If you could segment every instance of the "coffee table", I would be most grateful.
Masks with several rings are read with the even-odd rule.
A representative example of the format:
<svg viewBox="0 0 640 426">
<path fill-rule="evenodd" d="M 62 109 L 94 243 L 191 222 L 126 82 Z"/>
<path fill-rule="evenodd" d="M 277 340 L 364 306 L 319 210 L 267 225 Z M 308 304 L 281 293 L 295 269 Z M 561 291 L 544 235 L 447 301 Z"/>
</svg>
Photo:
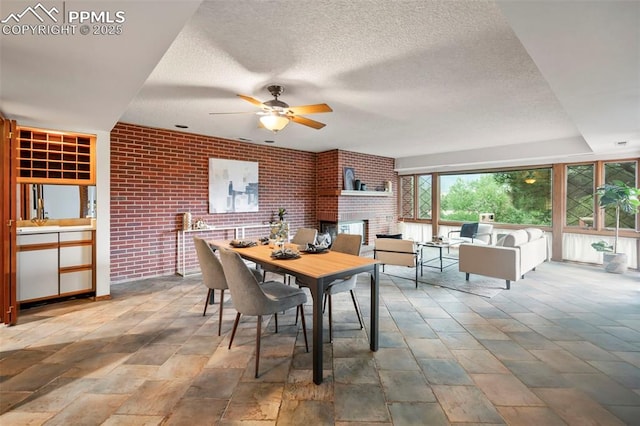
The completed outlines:
<svg viewBox="0 0 640 426">
<path fill-rule="evenodd" d="M 437 269 L 441 272 L 446 268 L 456 264 L 460 261 L 457 257 L 447 256 L 443 254 L 443 249 L 447 248 L 447 254 L 450 248 L 460 245 L 465 240 L 461 239 L 451 239 L 447 241 L 437 242 L 421 242 L 417 243 L 420 250 L 421 259 L 420 264 L 420 271 L 423 276 L 423 267 L 427 267 Z M 425 247 L 439 249 L 438 256 L 433 258 L 425 259 L 423 251 Z M 436 264 L 432 263 L 436 262 Z"/>
</svg>

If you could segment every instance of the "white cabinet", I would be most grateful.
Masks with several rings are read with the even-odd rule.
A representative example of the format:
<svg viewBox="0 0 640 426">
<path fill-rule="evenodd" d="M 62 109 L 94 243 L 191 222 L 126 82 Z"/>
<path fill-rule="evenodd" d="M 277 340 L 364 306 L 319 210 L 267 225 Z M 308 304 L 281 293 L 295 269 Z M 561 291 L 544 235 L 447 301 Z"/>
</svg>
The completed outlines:
<svg viewBox="0 0 640 426">
<path fill-rule="evenodd" d="M 17 255 L 17 300 L 19 301 L 57 296 L 59 292 L 58 271 L 59 254 L 57 233 L 49 233 L 45 234 L 21 235 L 16 238 L 19 249 Z"/>
<path fill-rule="evenodd" d="M 32 301 L 91 292 L 95 290 L 94 265 L 94 231 L 88 230 L 32 233 L 17 236 L 18 251 L 17 256 L 17 298 L 18 302 Z"/>
</svg>

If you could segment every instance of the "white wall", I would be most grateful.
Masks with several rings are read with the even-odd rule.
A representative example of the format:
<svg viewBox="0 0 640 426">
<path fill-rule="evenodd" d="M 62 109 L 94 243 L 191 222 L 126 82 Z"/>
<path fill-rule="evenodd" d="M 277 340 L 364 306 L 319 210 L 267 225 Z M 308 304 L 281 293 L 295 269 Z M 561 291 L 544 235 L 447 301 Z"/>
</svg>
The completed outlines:
<svg viewBox="0 0 640 426">
<path fill-rule="evenodd" d="M 97 137 L 96 145 L 97 171 L 96 177 L 97 205 L 96 236 L 96 297 L 110 295 L 110 132 L 101 131 L 95 133 Z"/>
</svg>

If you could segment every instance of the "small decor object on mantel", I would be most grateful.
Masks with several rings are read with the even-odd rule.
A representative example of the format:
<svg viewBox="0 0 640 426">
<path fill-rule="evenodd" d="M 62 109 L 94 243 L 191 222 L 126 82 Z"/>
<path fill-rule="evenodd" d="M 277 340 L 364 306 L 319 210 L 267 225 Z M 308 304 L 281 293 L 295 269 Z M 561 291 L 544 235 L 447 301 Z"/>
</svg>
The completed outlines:
<svg viewBox="0 0 640 426">
<path fill-rule="evenodd" d="M 355 170 L 352 168 L 348 167 L 344 167 L 343 172 L 344 170 L 344 190 L 358 190 L 360 189 L 355 187 Z"/>
</svg>

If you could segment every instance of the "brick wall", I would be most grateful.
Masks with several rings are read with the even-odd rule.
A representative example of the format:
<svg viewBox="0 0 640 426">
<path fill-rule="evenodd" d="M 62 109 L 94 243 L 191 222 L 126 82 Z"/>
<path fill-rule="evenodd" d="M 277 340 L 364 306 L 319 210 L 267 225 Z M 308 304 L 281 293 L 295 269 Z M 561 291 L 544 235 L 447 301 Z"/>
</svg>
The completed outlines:
<svg viewBox="0 0 640 426">
<path fill-rule="evenodd" d="M 118 123 L 111 133 L 111 282 L 121 282 L 140 278 L 174 274 L 177 269 L 177 231 L 181 226 L 181 214 L 190 211 L 193 218 L 203 218 L 206 223 L 215 226 L 268 223 L 280 205 L 288 209 L 287 217 L 292 229 L 317 226 L 316 211 L 316 153 L 260 145 L 127 124 Z M 208 214 L 208 158 L 223 158 L 259 162 L 259 212 L 216 214 Z M 210 239 L 233 238 L 232 231 L 208 231 L 187 234 L 187 270 L 198 267 L 190 237 L 196 235 Z M 266 228 L 247 230 L 247 236 L 263 236 L 268 232 Z"/>
<path fill-rule="evenodd" d="M 397 218 L 396 197 L 359 197 L 339 196 L 337 192 L 343 187 L 343 167 L 354 167 L 357 176 L 372 190 L 390 180 L 398 187 L 393 159 L 337 150 L 327 151 L 319 154 L 127 124 L 119 122 L 111 132 L 111 282 L 122 282 L 141 278 L 175 274 L 178 266 L 177 245 L 177 229 L 181 228 L 182 213 L 189 211 L 193 218 L 202 218 L 207 224 L 219 227 L 243 224 L 267 224 L 280 206 L 287 208 L 291 230 L 301 227 L 319 227 L 319 220 L 332 221 L 358 219 L 369 220 L 369 244 L 375 234 L 392 231 Z M 259 212 L 216 214 L 208 214 L 208 158 L 220 158 L 259 162 Z M 233 231 L 211 230 L 186 234 L 186 270 L 198 269 L 192 243 L 193 235 L 209 239 L 233 239 Z M 266 236 L 268 227 L 247 230 L 246 237 Z M 333 195 L 317 195 L 323 191 L 333 191 Z"/>
</svg>

